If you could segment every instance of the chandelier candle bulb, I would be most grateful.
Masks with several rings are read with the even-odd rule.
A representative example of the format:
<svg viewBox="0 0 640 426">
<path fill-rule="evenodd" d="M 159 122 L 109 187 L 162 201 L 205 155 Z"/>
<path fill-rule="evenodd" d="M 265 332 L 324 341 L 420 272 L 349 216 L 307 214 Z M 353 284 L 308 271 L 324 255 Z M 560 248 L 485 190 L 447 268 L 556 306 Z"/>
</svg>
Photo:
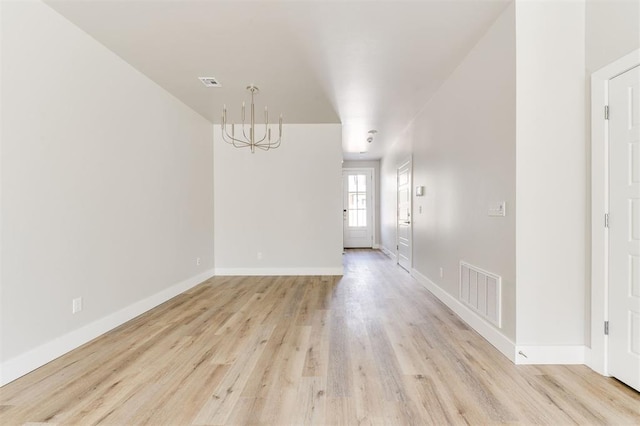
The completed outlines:
<svg viewBox="0 0 640 426">
<path fill-rule="evenodd" d="M 248 147 L 253 154 L 257 148 L 267 151 L 279 147 L 282 139 L 283 124 L 283 117 L 280 113 L 278 128 L 279 133 L 277 140 L 272 142 L 271 130 L 268 119 L 268 110 L 266 106 L 264 111 L 265 125 L 265 131 L 263 137 L 258 140 L 255 125 L 255 110 L 254 97 L 259 91 L 258 87 L 251 85 L 246 88 L 251 94 L 250 117 L 248 128 L 248 137 L 247 135 L 246 112 L 246 105 L 244 101 L 242 104 L 242 137 L 235 138 L 234 122 L 227 124 L 227 117 L 226 104 L 223 108 L 221 131 L 223 140 L 237 148 L 243 148 Z M 228 125 L 230 124 L 231 128 L 231 134 L 228 133 Z"/>
</svg>

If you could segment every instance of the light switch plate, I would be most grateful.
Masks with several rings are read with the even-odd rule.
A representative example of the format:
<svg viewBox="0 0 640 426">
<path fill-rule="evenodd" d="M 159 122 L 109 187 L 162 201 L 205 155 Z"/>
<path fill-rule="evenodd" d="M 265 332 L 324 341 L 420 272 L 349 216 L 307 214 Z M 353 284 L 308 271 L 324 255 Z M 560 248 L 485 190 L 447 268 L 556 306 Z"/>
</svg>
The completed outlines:
<svg viewBox="0 0 640 426">
<path fill-rule="evenodd" d="M 502 217 L 506 216 L 506 203 L 507 202 L 504 201 L 494 204 L 488 208 L 488 216 L 497 217 Z"/>
</svg>

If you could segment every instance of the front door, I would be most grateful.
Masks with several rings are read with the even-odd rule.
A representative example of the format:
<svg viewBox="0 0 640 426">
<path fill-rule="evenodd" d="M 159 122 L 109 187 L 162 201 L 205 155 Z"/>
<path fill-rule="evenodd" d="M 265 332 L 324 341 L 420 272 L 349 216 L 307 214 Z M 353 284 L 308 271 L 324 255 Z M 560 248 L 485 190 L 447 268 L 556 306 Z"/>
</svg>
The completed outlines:
<svg viewBox="0 0 640 426">
<path fill-rule="evenodd" d="M 372 248 L 373 243 L 372 232 L 373 228 L 372 219 L 373 215 L 371 206 L 372 182 L 372 170 L 343 170 L 343 190 L 344 194 L 343 209 L 343 244 L 345 248 Z"/>
<path fill-rule="evenodd" d="M 608 365 L 610 374 L 640 391 L 640 82 L 640 67 L 636 67 L 610 80 L 609 85 L 609 264 L 608 271 L 609 291 L 609 320 Z"/>
<path fill-rule="evenodd" d="M 412 250 L 411 246 L 412 242 L 411 219 L 411 162 L 409 161 L 399 167 L 397 171 L 397 261 L 399 265 L 408 271 L 411 271 L 411 256 Z"/>
</svg>

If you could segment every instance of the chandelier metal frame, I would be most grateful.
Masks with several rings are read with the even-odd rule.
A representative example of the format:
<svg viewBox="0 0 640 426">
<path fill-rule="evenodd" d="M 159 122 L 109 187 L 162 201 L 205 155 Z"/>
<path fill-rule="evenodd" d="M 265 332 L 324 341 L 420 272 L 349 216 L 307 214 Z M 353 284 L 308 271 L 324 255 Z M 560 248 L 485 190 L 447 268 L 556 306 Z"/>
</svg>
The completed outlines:
<svg viewBox="0 0 640 426">
<path fill-rule="evenodd" d="M 278 148 L 281 143 L 282 138 L 283 118 L 280 113 L 278 127 L 279 131 L 277 140 L 272 141 L 271 128 L 268 121 L 268 110 L 266 106 L 264 111 L 265 133 L 259 140 L 256 135 L 255 113 L 254 96 L 259 93 L 259 88 L 254 85 L 250 85 L 245 89 L 251 93 L 250 117 L 249 128 L 246 127 L 246 112 L 245 101 L 242 105 L 242 131 L 241 137 L 236 137 L 235 132 L 235 124 L 231 122 L 231 134 L 228 132 L 227 113 L 226 105 L 223 106 L 222 121 L 222 137 L 224 141 L 232 145 L 236 148 L 250 148 L 251 153 L 255 153 L 256 148 L 266 151 Z"/>
</svg>

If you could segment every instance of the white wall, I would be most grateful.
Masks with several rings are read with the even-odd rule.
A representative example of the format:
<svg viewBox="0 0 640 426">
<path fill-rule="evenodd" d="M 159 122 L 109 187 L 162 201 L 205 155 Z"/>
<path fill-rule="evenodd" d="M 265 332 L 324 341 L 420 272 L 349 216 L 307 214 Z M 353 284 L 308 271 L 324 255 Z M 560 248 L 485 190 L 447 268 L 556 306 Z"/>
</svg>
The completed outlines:
<svg viewBox="0 0 640 426">
<path fill-rule="evenodd" d="M 380 245 L 381 236 L 380 219 L 380 161 L 378 160 L 363 161 L 355 160 L 350 161 L 344 161 L 342 165 L 343 169 L 350 168 L 370 168 L 374 170 L 373 177 L 375 188 L 375 203 L 373 206 L 375 212 L 374 231 L 375 229 L 374 248 Z"/>
<path fill-rule="evenodd" d="M 210 275 L 213 267 L 213 154 L 211 124 L 198 115 L 41 2 L 2 2 L 2 76 L 1 183 L 2 207 L 1 338 L 2 382 L 7 381 L 51 359 Z M 84 310 L 72 316 L 71 303 L 74 297 L 84 297 Z M 201 257 L 201 265 L 196 266 L 195 257 Z"/>
<path fill-rule="evenodd" d="M 497 332 L 511 340 L 515 339 L 515 46 L 514 8 L 512 4 L 496 21 L 434 95 L 382 160 L 382 245 L 395 253 L 396 167 L 411 154 L 413 169 L 413 186 L 424 185 L 426 193 L 423 197 L 413 197 L 413 268 L 454 299 L 458 298 L 459 288 L 458 270 L 461 259 L 503 277 L 503 328 Z M 506 200 L 508 213 L 506 217 L 488 217 L 490 204 Z M 444 278 L 439 277 L 439 267 L 444 268 Z"/>
<path fill-rule="evenodd" d="M 237 149 L 221 140 L 220 126 L 214 126 L 215 214 L 215 274 L 256 274 L 260 275 L 283 274 L 342 274 L 342 177 L 341 124 L 312 124 L 306 125 L 284 125 L 282 144 L 278 149 L 266 152 L 258 150 L 253 154 L 247 149 Z"/>
<path fill-rule="evenodd" d="M 601 68 L 606 65 L 640 47 L 640 1 L 634 0 L 586 0 L 586 56 L 585 61 L 588 74 Z"/>
<path fill-rule="evenodd" d="M 517 278 L 517 343 L 526 346 L 579 346 L 584 344 L 585 317 L 586 259 L 585 233 L 586 225 L 586 183 L 585 98 L 585 1 L 561 1 L 549 2 L 524 0 L 516 2 L 517 95 L 517 148 L 516 171 L 518 213 L 516 225 Z"/>
</svg>

